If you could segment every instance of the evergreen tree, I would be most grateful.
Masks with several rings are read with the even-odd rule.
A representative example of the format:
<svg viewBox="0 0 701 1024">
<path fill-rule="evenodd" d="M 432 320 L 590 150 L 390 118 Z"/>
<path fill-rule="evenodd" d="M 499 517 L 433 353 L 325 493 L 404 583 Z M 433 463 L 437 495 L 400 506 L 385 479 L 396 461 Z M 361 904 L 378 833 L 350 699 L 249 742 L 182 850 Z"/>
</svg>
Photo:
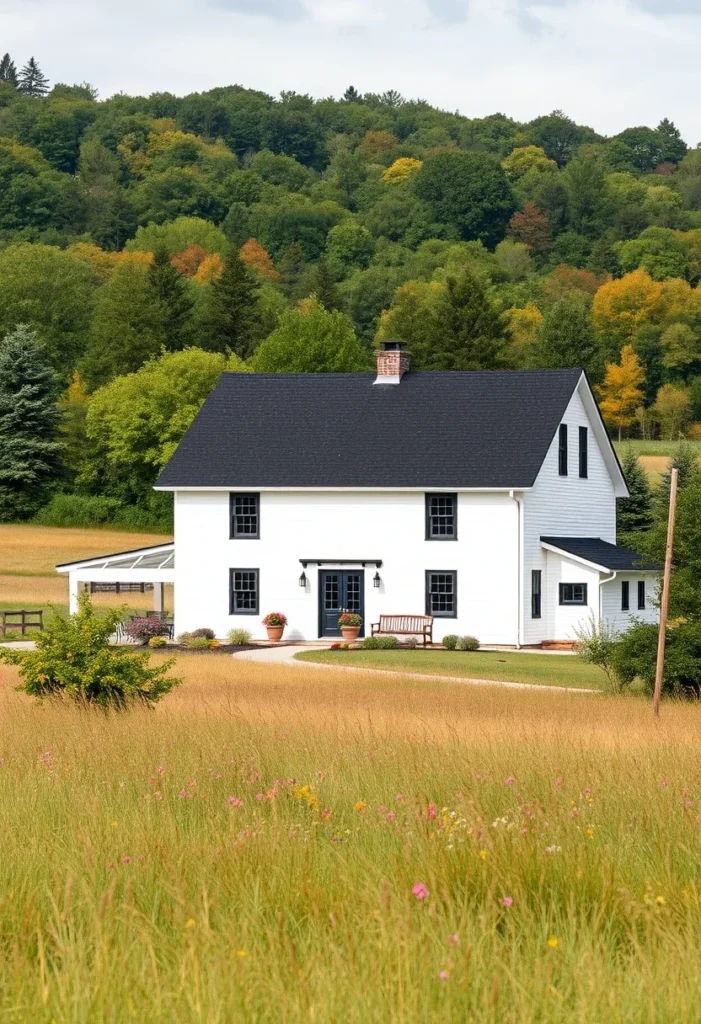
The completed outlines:
<svg viewBox="0 0 701 1024">
<path fill-rule="evenodd" d="M 59 439 L 60 414 L 56 404 L 59 389 L 57 377 L 36 338 L 36 334 L 25 325 L 19 325 L 0 342 L 0 521 L 13 521 L 30 517 L 44 502 L 49 484 L 59 473 L 61 446 Z"/>
<path fill-rule="evenodd" d="M 221 274 L 212 282 L 208 314 L 205 321 L 206 337 L 203 347 L 213 351 L 231 351 L 243 358 L 251 354 L 257 317 L 257 302 L 258 288 L 252 273 L 236 251 L 232 249 L 226 256 Z"/>
<path fill-rule="evenodd" d="M 172 263 L 166 246 L 160 246 L 156 250 L 148 272 L 148 282 L 149 288 L 158 307 L 168 350 L 178 350 L 184 348 L 192 338 L 194 301 L 188 291 L 186 283 Z"/>
<path fill-rule="evenodd" d="M 35 60 L 32 56 L 27 64 L 22 70 L 19 76 L 18 87 L 19 91 L 31 97 L 40 98 L 44 97 L 49 91 L 49 80 L 44 76 Z"/>
<path fill-rule="evenodd" d="M 482 282 L 467 268 L 459 277 L 449 277 L 436 309 L 436 331 L 433 335 L 433 342 L 423 346 L 419 340 L 411 348 L 411 355 L 417 368 L 436 370 L 470 370 L 493 369 L 501 365 L 505 338 L 505 330 L 501 316 L 491 303 Z"/>
<path fill-rule="evenodd" d="M 608 273 L 615 277 L 620 273 L 620 266 L 618 256 L 616 252 L 608 238 L 602 237 L 593 244 L 587 264 L 587 268 L 597 273 Z"/>
<path fill-rule="evenodd" d="M 662 515 L 666 525 L 666 518 L 669 505 L 669 497 L 671 489 L 671 479 L 672 471 L 675 467 L 679 471 L 678 484 L 679 490 L 683 489 L 691 479 L 692 475 L 697 469 L 697 454 L 693 445 L 686 440 L 681 440 L 676 446 L 668 468 L 661 476 L 659 484 L 654 495 L 654 505 L 658 514 Z"/>
<path fill-rule="evenodd" d="M 349 103 L 356 102 L 360 102 L 361 98 L 360 94 L 358 92 L 352 84 L 345 91 L 343 97 L 344 100 Z"/>
<path fill-rule="evenodd" d="M 536 357 L 540 367 L 551 368 L 582 367 L 595 379 L 601 376 L 601 357 L 588 307 L 585 302 L 576 296 L 566 296 L 555 303 L 546 314 L 536 349 Z"/>
<path fill-rule="evenodd" d="M 618 499 L 616 504 L 617 520 L 617 532 L 620 541 L 631 543 L 630 535 L 647 531 L 652 526 L 652 496 L 648 477 L 633 450 L 629 446 L 623 455 L 622 466 L 627 481 L 630 497 Z"/>
<path fill-rule="evenodd" d="M 18 84 L 18 78 L 15 63 L 7 52 L 0 61 L 0 82 L 7 83 L 17 89 Z"/>
<path fill-rule="evenodd" d="M 333 278 L 330 272 L 326 259 L 322 257 L 316 264 L 312 276 L 311 274 L 309 293 L 315 295 L 318 302 L 328 311 L 343 311 L 344 306 Z"/>
</svg>

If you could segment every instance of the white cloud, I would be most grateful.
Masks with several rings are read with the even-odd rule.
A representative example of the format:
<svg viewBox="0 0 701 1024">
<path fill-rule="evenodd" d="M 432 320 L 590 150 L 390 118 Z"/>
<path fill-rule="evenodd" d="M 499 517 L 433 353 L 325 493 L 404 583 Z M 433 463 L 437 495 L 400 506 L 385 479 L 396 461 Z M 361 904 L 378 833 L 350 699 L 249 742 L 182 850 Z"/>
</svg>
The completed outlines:
<svg viewBox="0 0 701 1024">
<path fill-rule="evenodd" d="M 390 87 L 468 116 L 482 116 L 498 110 L 524 121 L 558 107 L 605 134 L 612 134 L 629 125 L 657 123 L 665 115 L 676 121 L 690 145 L 701 141 L 701 119 L 696 98 L 701 90 L 701 72 L 697 58 L 701 37 L 700 0 L 144 0 L 1 0 L 0 39 L 20 65 L 33 53 L 52 81 L 92 81 L 104 97 L 118 91 L 137 93 L 166 90 L 180 94 L 235 82 L 274 94 L 284 89 L 338 97 L 351 82 L 360 91 L 382 92 Z"/>
</svg>

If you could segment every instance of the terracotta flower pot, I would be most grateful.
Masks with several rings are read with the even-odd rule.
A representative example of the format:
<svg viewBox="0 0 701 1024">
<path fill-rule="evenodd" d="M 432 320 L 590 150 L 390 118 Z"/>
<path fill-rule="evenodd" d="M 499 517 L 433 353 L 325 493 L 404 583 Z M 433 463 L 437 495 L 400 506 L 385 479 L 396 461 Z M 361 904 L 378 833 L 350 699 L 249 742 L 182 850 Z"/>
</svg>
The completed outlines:
<svg viewBox="0 0 701 1024">
<path fill-rule="evenodd" d="M 360 626 L 341 626 L 341 632 L 344 640 L 348 641 L 352 641 L 356 640 L 360 632 Z"/>
<path fill-rule="evenodd" d="M 285 628 L 282 624 L 278 626 L 266 626 L 269 641 L 274 642 L 279 642 L 281 639 Z"/>
</svg>

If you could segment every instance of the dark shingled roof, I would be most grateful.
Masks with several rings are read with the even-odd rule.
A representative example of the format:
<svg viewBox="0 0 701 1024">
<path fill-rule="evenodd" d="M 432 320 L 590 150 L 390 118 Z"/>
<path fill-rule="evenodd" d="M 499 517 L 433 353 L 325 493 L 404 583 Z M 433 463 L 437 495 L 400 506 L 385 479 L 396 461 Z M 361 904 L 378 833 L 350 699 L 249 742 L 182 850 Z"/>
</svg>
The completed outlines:
<svg viewBox="0 0 701 1024">
<path fill-rule="evenodd" d="M 618 571 L 658 571 L 660 567 L 633 551 L 604 541 L 597 538 L 548 537 L 542 536 L 540 541 L 600 566 L 611 572 Z"/>
<path fill-rule="evenodd" d="M 331 374 L 223 374 L 158 480 L 158 487 L 317 487 L 522 488 L 532 486 L 582 372 L 568 370 L 468 372 L 407 372 L 398 385 L 374 385 L 375 373 Z"/>
</svg>

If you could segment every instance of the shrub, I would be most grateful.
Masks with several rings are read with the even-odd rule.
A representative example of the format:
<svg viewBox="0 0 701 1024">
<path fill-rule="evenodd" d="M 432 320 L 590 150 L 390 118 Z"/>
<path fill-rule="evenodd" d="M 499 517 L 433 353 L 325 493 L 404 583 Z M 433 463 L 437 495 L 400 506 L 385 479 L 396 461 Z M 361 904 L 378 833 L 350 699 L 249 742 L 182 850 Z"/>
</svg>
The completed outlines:
<svg viewBox="0 0 701 1024">
<path fill-rule="evenodd" d="M 457 638 L 456 649 L 460 651 L 473 652 L 478 650 L 480 646 L 478 639 L 472 636 L 466 635 L 468 636 L 461 636 Z"/>
<path fill-rule="evenodd" d="M 155 668 L 149 667 L 149 653 L 137 653 L 125 647 L 110 648 L 109 640 L 121 615 L 118 611 L 110 611 L 98 618 L 95 614 L 88 594 L 84 592 L 79 595 L 79 612 L 67 617 L 56 616 L 36 638 L 36 650 L 20 651 L 0 647 L 0 661 L 19 666 L 23 682 L 17 688 L 39 699 L 50 697 L 67 697 L 80 703 L 98 706 L 105 710 L 123 710 L 136 703 L 152 706 L 182 680 L 166 675 L 174 663 L 174 658 Z"/>
<path fill-rule="evenodd" d="M 373 650 L 379 649 L 379 643 L 380 637 L 371 636 L 365 637 L 362 641 L 362 649 Z"/>
<path fill-rule="evenodd" d="M 184 632 L 178 635 L 177 639 L 177 643 L 183 646 L 187 646 L 193 638 L 191 632 Z"/>
<path fill-rule="evenodd" d="M 701 622 L 693 620 L 670 626 L 667 634 L 663 681 L 664 692 L 672 693 L 701 695 Z M 654 691 L 658 636 L 658 625 L 635 620 L 633 625 L 615 644 L 611 659 L 612 668 L 622 685 L 629 685 L 639 678 L 650 693 Z"/>
<path fill-rule="evenodd" d="M 228 632 L 227 637 L 229 643 L 235 646 L 244 645 L 248 644 L 251 639 L 252 635 L 250 631 L 243 628 L 233 628 Z"/>
<path fill-rule="evenodd" d="M 165 637 L 160 635 L 156 636 L 152 636 L 148 641 L 147 646 L 152 649 L 158 649 L 163 648 L 167 646 L 167 641 Z"/>
<path fill-rule="evenodd" d="M 288 621 L 286 616 L 283 613 L 273 612 L 268 614 L 263 618 L 262 623 L 266 626 L 286 626 Z"/>
<path fill-rule="evenodd" d="M 192 635 L 186 645 L 191 650 L 208 650 L 212 644 L 217 642 L 211 640 L 206 637 L 200 636 L 196 637 Z"/>
<path fill-rule="evenodd" d="M 205 638 L 208 640 L 215 640 L 215 632 L 211 629 L 202 627 L 196 629 L 191 632 L 191 636 L 194 638 Z"/>
<path fill-rule="evenodd" d="M 613 668 L 614 653 L 621 634 L 606 622 L 597 622 L 592 612 L 588 624 L 574 630 L 577 638 L 576 651 L 580 658 L 586 663 L 595 665 L 602 669 L 606 675 L 612 688 L 617 688 L 618 678 Z"/>
<path fill-rule="evenodd" d="M 345 612 L 340 615 L 338 619 L 338 625 L 340 628 L 347 627 L 360 627 L 362 624 L 362 618 L 359 614 Z"/>
<path fill-rule="evenodd" d="M 448 634 L 443 639 L 443 645 L 445 649 L 450 650 L 455 650 L 459 639 L 457 635 Z"/>
<path fill-rule="evenodd" d="M 400 647 L 400 643 L 397 637 L 393 636 L 378 636 L 373 638 L 376 642 L 375 649 L 386 650 L 398 649 Z"/>
<path fill-rule="evenodd" d="M 121 507 L 121 501 L 105 496 L 92 496 L 73 494 L 56 494 L 34 517 L 34 523 L 46 526 L 69 527 L 87 527 L 112 523 L 117 512 Z"/>
<path fill-rule="evenodd" d="M 127 624 L 124 631 L 128 637 L 144 645 L 148 644 L 152 638 L 164 636 L 168 635 L 168 625 L 161 619 L 155 616 L 135 618 Z"/>
<path fill-rule="evenodd" d="M 414 636 L 410 636 L 406 638 L 403 646 L 410 649 L 416 649 L 418 645 L 418 639 Z"/>
</svg>

